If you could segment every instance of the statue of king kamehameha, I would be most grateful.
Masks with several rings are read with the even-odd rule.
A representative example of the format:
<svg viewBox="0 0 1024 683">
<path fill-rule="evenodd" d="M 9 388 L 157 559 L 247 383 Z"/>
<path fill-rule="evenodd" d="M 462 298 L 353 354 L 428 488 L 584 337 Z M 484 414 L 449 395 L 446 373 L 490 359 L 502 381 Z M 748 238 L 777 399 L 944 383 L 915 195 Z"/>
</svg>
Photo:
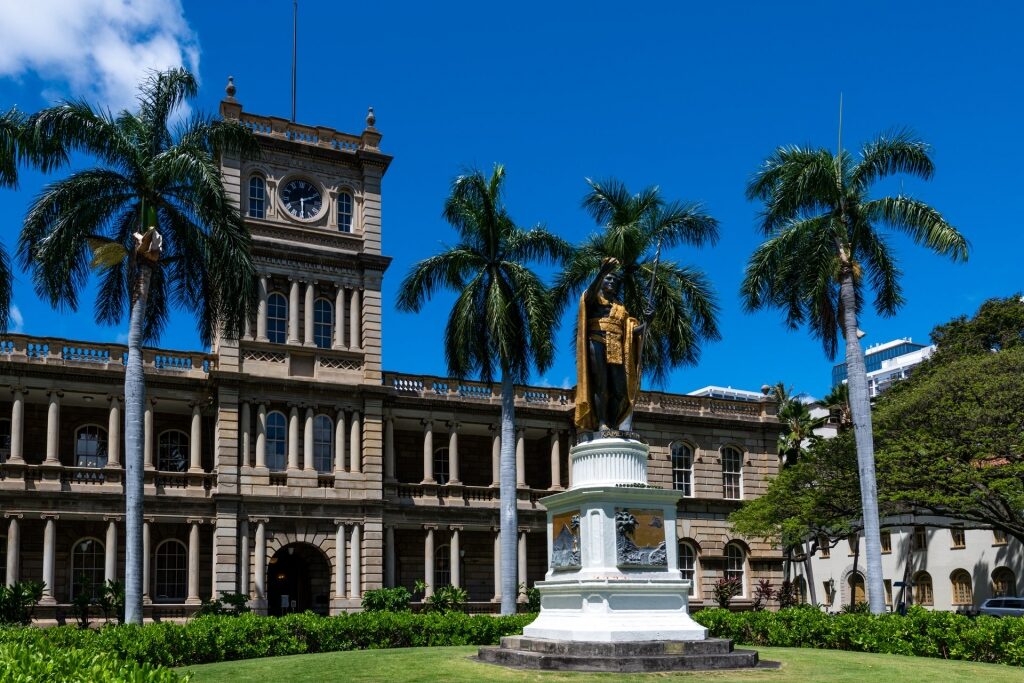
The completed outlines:
<svg viewBox="0 0 1024 683">
<path fill-rule="evenodd" d="M 577 382 L 575 422 L 580 431 L 604 432 L 617 430 L 632 411 L 640 385 L 640 358 L 642 351 L 642 337 L 645 325 L 630 315 L 620 301 L 621 277 L 617 271 L 620 263 L 612 257 L 603 261 L 597 276 L 581 297 L 578 315 L 576 352 L 577 356 Z"/>
</svg>

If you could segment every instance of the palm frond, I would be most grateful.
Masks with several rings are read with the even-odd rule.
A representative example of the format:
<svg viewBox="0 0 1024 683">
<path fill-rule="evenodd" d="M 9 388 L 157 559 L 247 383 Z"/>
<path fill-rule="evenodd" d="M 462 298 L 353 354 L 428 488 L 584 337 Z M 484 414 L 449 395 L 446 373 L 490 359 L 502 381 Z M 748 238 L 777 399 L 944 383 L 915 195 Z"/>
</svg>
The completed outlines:
<svg viewBox="0 0 1024 683">
<path fill-rule="evenodd" d="M 897 173 L 906 173 L 926 180 L 931 178 L 934 172 L 934 165 L 930 156 L 930 146 L 921 140 L 909 129 L 898 129 L 882 135 L 863 145 L 861 152 L 861 159 L 852 170 L 850 183 L 863 191 L 878 179 Z"/>
<path fill-rule="evenodd" d="M 862 211 L 868 220 L 882 223 L 909 236 L 915 243 L 924 246 L 941 255 L 948 256 L 955 262 L 964 262 L 968 259 L 969 244 L 965 237 L 954 227 L 947 222 L 939 212 L 926 203 L 904 195 L 893 196 L 867 202 Z"/>
<path fill-rule="evenodd" d="M 135 169 L 140 151 L 136 140 L 119 120 L 115 121 L 107 111 L 96 111 L 85 101 L 66 101 L 58 105 L 41 111 L 30 117 L 28 123 L 33 129 L 32 135 L 54 148 L 70 151 L 80 151 L 94 156 L 106 164 L 125 173 Z"/>
<path fill-rule="evenodd" d="M 470 273 L 481 271 L 487 263 L 483 257 L 465 245 L 459 245 L 442 253 L 416 263 L 410 270 L 399 286 L 399 293 L 396 305 L 399 310 L 407 312 L 418 312 L 424 304 L 438 289 L 460 290 L 465 286 L 465 282 Z"/>
<path fill-rule="evenodd" d="M 650 233 L 655 240 L 662 239 L 664 247 L 670 248 L 683 244 L 694 246 L 715 245 L 719 237 L 719 221 L 703 211 L 702 205 L 698 203 L 690 203 L 672 202 L 649 213 L 644 222 L 646 232 Z"/>
<path fill-rule="evenodd" d="M 761 229 L 764 235 L 769 236 L 781 226 L 794 219 L 808 217 L 834 210 L 839 204 L 839 194 L 842 183 L 839 175 L 841 163 L 826 149 L 813 150 L 799 147 L 780 147 L 770 156 L 748 185 L 746 193 L 748 198 L 761 200 L 765 207 L 761 215 Z"/>
<path fill-rule="evenodd" d="M 504 257 L 508 260 L 514 262 L 535 261 L 560 265 L 565 263 L 572 257 L 573 249 L 571 245 L 563 239 L 552 233 L 542 226 L 536 226 L 529 230 L 522 230 L 516 229 L 507 235 Z"/>
</svg>

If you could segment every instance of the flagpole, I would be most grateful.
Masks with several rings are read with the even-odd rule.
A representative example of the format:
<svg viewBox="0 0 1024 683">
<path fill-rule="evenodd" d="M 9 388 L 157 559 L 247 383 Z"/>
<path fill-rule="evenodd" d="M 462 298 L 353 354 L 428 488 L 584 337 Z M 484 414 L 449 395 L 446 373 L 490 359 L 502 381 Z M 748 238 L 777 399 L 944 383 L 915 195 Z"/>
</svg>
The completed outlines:
<svg viewBox="0 0 1024 683">
<path fill-rule="evenodd" d="M 297 8 L 298 0 L 293 0 L 293 40 L 292 63 L 292 81 L 291 102 L 292 106 L 291 111 L 291 122 L 295 124 L 296 118 L 296 89 L 297 71 L 296 67 L 297 63 Z"/>
</svg>

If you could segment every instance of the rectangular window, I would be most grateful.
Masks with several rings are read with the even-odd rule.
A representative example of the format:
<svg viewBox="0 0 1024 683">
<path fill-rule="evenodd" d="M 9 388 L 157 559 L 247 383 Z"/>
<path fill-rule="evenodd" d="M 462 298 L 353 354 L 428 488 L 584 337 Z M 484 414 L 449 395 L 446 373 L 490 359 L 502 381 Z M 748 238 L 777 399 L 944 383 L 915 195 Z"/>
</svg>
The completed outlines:
<svg viewBox="0 0 1024 683">
<path fill-rule="evenodd" d="M 737 448 L 727 447 L 722 450 L 723 494 L 724 499 L 738 500 L 742 498 L 742 453 Z"/>
<path fill-rule="evenodd" d="M 892 581 L 888 579 L 883 580 L 884 585 L 885 597 L 885 605 L 892 607 Z"/>
<path fill-rule="evenodd" d="M 681 443 L 672 444 L 672 452 L 673 488 L 683 492 L 684 497 L 690 497 L 693 495 L 692 490 L 692 480 L 693 454 L 692 450 L 688 445 Z"/>
<path fill-rule="evenodd" d="M 993 545 L 1007 545 L 1007 539 L 1006 532 L 1000 529 L 993 529 Z"/>
<path fill-rule="evenodd" d="M 891 533 L 888 531 L 880 531 L 880 541 L 881 551 L 883 554 L 887 554 L 891 553 Z"/>
<path fill-rule="evenodd" d="M 914 528 L 912 540 L 912 547 L 913 551 L 927 551 L 927 529 L 923 526 L 915 526 Z"/>
<path fill-rule="evenodd" d="M 963 527 L 953 527 L 950 529 L 951 539 L 951 548 L 956 549 L 962 549 L 966 547 L 965 530 Z"/>
<path fill-rule="evenodd" d="M 263 179 L 258 176 L 252 176 L 249 182 L 249 193 L 248 200 L 249 216 L 261 219 L 265 217 L 265 184 Z"/>
<path fill-rule="evenodd" d="M 849 552 L 849 556 L 852 556 L 856 554 L 859 543 L 859 538 L 858 534 L 852 534 L 848 536 L 847 540 Z"/>
<path fill-rule="evenodd" d="M 832 587 L 833 585 L 831 580 L 824 580 L 823 583 L 823 604 L 830 606 L 832 603 Z"/>
<path fill-rule="evenodd" d="M 824 559 L 830 558 L 830 542 L 828 538 L 823 536 L 819 536 L 818 541 L 820 556 Z"/>
</svg>

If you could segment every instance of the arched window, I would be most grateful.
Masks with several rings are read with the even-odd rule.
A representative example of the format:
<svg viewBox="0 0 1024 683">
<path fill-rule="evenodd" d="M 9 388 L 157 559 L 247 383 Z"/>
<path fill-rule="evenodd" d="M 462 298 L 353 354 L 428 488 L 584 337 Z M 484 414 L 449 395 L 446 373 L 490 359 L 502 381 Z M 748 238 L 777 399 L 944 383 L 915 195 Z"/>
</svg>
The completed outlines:
<svg viewBox="0 0 1024 683">
<path fill-rule="evenodd" d="M 325 473 L 333 470 L 333 420 L 329 417 L 323 414 L 315 416 L 313 424 L 313 461 L 314 467 L 318 472 Z"/>
<path fill-rule="evenodd" d="M 434 588 L 444 587 L 451 584 L 451 559 L 450 546 L 446 544 L 437 548 L 435 552 L 434 563 Z"/>
<path fill-rule="evenodd" d="M 265 444 L 266 452 L 266 461 L 268 469 L 272 471 L 281 471 L 285 469 L 286 463 L 287 433 L 287 422 L 284 414 L 278 411 L 272 411 L 267 415 Z"/>
<path fill-rule="evenodd" d="M 261 219 L 265 217 L 265 181 L 260 175 L 252 175 L 249 180 L 248 209 L 248 216 Z"/>
<path fill-rule="evenodd" d="M 672 445 L 672 458 L 673 488 L 683 492 L 684 496 L 688 497 L 692 496 L 693 450 L 687 443 L 677 442 Z"/>
<path fill-rule="evenodd" d="M 726 545 L 725 552 L 725 570 L 724 575 L 727 580 L 738 580 L 741 590 L 740 596 L 746 596 L 745 563 L 745 554 L 742 548 L 734 543 Z"/>
<path fill-rule="evenodd" d="M 85 538 L 76 542 L 72 549 L 71 566 L 71 599 L 84 592 L 96 597 L 104 582 L 104 575 L 105 551 L 103 543 L 93 538 Z"/>
<path fill-rule="evenodd" d="M 914 585 L 914 600 L 918 605 L 930 606 L 934 605 L 933 585 L 931 577 L 927 572 L 921 571 L 914 575 L 913 581 Z"/>
<path fill-rule="evenodd" d="M 1016 580 L 1014 572 L 1010 569 L 1006 567 L 1000 567 L 993 571 L 992 576 L 992 592 L 994 597 L 1017 597 Z"/>
<path fill-rule="evenodd" d="M 97 425 L 90 424 L 78 428 L 75 432 L 75 467 L 91 467 L 96 468 L 105 466 L 107 462 L 107 430 Z"/>
<path fill-rule="evenodd" d="M 966 571 L 962 569 L 957 569 L 950 576 L 952 595 L 952 604 L 957 605 L 966 606 L 973 605 L 973 599 L 972 582 L 970 574 Z"/>
<path fill-rule="evenodd" d="M 433 462 L 433 470 L 434 480 L 439 484 L 447 484 L 450 478 L 449 459 L 449 447 L 435 448 Z"/>
<path fill-rule="evenodd" d="M 689 543 L 684 541 L 679 544 L 679 567 L 683 579 L 691 582 L 689 595 L 693 596 L 698 593 L 697 588 L 697 553 L 694 547 Z"/>
<path fill-rule="evenodd" d="M 189 435 L 180 430 L 167 430 L 160 434 L 158 440 L 158 470 L 169 472 L 186 472 L 189 460 Z"/>
<path fill-rule="evenodd" d="M 286 297 L 277 291 L 268 295 L 267 306 L 267 337 L 270 342 L 282 344 L 286 342 L 287 335 L 288 311 L 288 305 Z"/>
<path fill-rule="evenodd" d="M 866 602 L 866 594 L 864 577 L 858 572 L 856 573 L 851 573 L 848 578 L 848 584 L 850 596 L 850 605 L 856 605 Z"/>
<path fill-rule="evenodd" d="M 742 473 L 743 453 L 737 448 L 729 446 L 722 449 L 723 496 L 726 499 L 735 499 L 737 500 L 742 498 Z"/>
<path fill-rule="evenodd" d="M 318 298 L 314 304 L 314 343 L 319 348 L 326 349 L 331 347 L 332 341 L 334 322 L 333 318 L 334 310 L 333 304 L 325 298 Z"/>
<path fill-rule="evenodd" d="M 0 420 L 0 463 L 7 461 L 10 455 L 11 439 L 11 421 L 5 418 Z"/>
<path fill-rule="evenodd" d="M 155 600 L 159 602 L 181 602 L 186 598 L 187 588 L 187 549 L 183 542 L 176 539 L 168 539 L 158 545 L 155 552 L 154 563 Z"/>
<path fill-rule="evenodd" d="M 351 194 L 345 191 L 339 192 L 337 203 L 337 220 L 339 232 L 352 233 L 353 215 L 353 199 Z"/>
</svg>

